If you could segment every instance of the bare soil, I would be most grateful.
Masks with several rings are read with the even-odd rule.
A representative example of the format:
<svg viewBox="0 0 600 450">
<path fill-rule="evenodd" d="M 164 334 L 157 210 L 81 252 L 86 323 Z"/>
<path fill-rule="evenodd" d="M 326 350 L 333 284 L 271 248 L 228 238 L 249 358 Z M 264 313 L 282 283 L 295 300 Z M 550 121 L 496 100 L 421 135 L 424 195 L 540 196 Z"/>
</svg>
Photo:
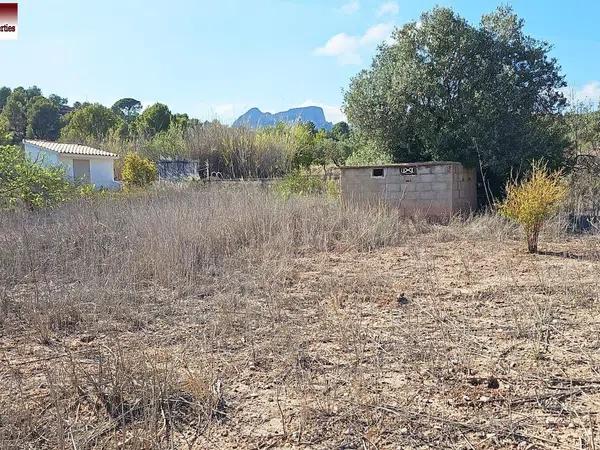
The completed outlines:
<svg viewBox="0 0 600 450">
<path fill-rule="evenodd" d="M 251 265 L 243 259 L 228 261 L 222 272 L 195 286 L 169 290 L 148 286 L 142 298 L 132 299 L 132 306 L 97 319 L 84 327 L 77 325 L 79 312 L 60 303 L 61 294 L 71 287 L 42 281 L 60 306 L 60 319 L 51 331 L 22 326 L 16 320 L 0 331 L 0 448 L 98 448 L 185 448 L 202 449 L 253 448 L 423 449 L 428 448 L 483 449 L 600 448 L 600 238 L 591 236 L 543 243 L 544 254 L 525 254 L 522 242 L 508 239 L 484 241 L 462 238 L 460 230 L 453 233 L 415 236 L 402 245 L 364 253 L 341 247 L 320 253 L 299 251 L 293 258 L 266 253 Z M 35 297 L 40 279 L 18 285 L 5 294 L 14 312 Z"/>
</svg>

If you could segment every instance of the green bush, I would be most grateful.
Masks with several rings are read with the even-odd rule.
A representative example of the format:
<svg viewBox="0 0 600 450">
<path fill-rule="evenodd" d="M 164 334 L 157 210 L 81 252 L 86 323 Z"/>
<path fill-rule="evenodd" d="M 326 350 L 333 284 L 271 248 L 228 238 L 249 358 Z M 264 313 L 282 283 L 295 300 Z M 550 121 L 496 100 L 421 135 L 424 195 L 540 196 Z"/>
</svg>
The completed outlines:
<svg viewBox="0 0 600 450">
<path fill-rule="evenodd" d="M 339 198 L 341 195 L 341 191 L 339 181 L 331 179 L 330 179 L 325 182 L 325 190 L 328 196 L 334 198 Z"/>
<path fill-rule="evenodd" d="M 320 176 L 315 176 L 299 171 L 294 171 L 286 176 L 275 185 L 275 190 L 286 199 L 293 195 L 298 195 L 302 196 L 311 195 L 326 194 L 333 197 L 339 197 L 339 184 L 334 180 L 323 180 Z"/>
<path fill-rule="evenodd" d="M 130 153 L 125 156 L 122 172 L 122 180 L 127 188 L 136 187 L 144 187 L 156 180 L 158 173 L 156 164 L 148 159 L 142 158 L 138 153 Z"/>
<path fill-rule="evenodd" d="M 20 147 L 14 146 L 0 146 L 0 208 L 10 208 L 17 207 L 22 205 L 30 209 L 36 209 L 57 204 L 70 198 L 72 194 L 72 184 L 67 181 L 64 170 L 60 167 L 45 167 L 28 159 Z"/>
<path fill-rule="evenodd" d="M 184 138 L 184 132 L 180 127 L 172 126 L 168 129 L 160 132 L 153 136 L 150 140 L 144 147 L 144 155 L 154 159 L 165 158 L 163 157 L 177 158 L 186 154 L 186 146 Z"/>
<path fill-rule="evenodd" d="M 345 164 L 349 166 L 374 165 L 377 164 L 389 164 L 393 162 L 392 156 L 384 151 L 380 150 L 373 142 L 360 139 L 356 142 L 354 150 L 346 160 Z"/>
</svg>

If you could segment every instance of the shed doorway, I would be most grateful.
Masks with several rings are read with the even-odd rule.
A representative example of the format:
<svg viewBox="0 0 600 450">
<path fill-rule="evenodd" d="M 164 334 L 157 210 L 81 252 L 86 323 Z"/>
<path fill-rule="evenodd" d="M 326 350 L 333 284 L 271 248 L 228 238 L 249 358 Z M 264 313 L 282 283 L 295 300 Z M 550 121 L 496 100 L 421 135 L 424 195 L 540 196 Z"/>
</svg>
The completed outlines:
<svg viewBox="0 0 600 450">
<path fill-rule="evenodd" d="M 89 183 L 91 178 L 90 175 L 90 160 L 83 160 L 73 159 L 73 176 L 76 181 L 80 181 L 85 183 Z"/>
</svg>

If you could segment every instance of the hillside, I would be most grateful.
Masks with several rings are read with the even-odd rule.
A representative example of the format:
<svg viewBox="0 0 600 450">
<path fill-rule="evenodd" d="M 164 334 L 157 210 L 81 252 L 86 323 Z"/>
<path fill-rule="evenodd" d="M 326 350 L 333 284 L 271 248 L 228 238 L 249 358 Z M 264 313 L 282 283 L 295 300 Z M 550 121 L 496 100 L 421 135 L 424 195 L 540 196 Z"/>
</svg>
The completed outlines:
<svg viewBox="0 0 600 450">
<path fill-rule="evenodd" d="M 280 122 L 289 124 L 300 122 L 313 122 L 317 129 L 321 129 L 330 130 L 332 127 L 332 123 L 327 121 L 322 108 L 315 106 L 295 108 L 286 111 L 274 113 L 264 112 L 257 108 L 252 108 L 238 118 L 233 124 L 234 127 L 260 128 L 275 125 Z"/>
</svg>

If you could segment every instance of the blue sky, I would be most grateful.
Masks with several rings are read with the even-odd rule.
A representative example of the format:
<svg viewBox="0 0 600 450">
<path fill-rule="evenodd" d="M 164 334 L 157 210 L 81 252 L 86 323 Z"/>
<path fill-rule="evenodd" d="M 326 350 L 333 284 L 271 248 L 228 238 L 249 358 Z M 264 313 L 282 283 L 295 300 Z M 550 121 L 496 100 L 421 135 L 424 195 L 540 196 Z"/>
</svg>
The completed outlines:
<svg viewBox="0 0 600 450">
<path fill-rule="evenodd" d="M 120 97 L 135 97 L 147 105 L 158 100 L 169 105 L 174 112 L 185 112 L 201 119 L 220 119 L 228 123 L 252 106 L 272 112 L 309 104 L 322 105 L 329 120 L 337 121 L 342 118 L 339 107 L 350 78 L 369 63 L 377 43 L 387 38 L 393 27 L 418 18 L 421 12 L 436 5 L 449 5 L 472 22 L 478 22 L 481 14 L 493 10 L 500 2 L 484 0 L 396 0 L 199 0 L 195 1 L 113 0 L 20 0 L 19 5 L 19 40 L 0 42 L 2 69 L 0 86 L 38 85 L 45 94 L 56 93 L 75 101 L 98 101 L 109 106 Z M 509 3 L 526 22 L 526 29 L 529 34 L 554 44 L 553 55 L 559 59 L 570 86 L 579 97 L 597 100 L 600 96 L 600 29 L 597 25 L 600 3 L 596 0 L 557 1 L 551 0 L 515 0 Z"/>
</svg>

